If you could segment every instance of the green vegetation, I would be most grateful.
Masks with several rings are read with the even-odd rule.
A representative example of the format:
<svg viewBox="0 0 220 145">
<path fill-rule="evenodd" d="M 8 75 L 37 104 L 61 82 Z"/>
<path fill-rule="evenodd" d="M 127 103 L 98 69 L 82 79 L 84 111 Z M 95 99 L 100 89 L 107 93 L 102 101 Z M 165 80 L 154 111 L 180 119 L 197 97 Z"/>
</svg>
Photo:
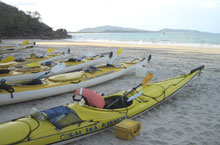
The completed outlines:
<svg viewBox="0 0 220 145">
<path fill-rule="evenodd" d="M 28 11 L 27 14 L 24 12 L 12 6 L 6 4 L 2 2 L 0 2 L 0 39 L 15 38 L 23 38 L 50 39 L 62 39 L 70 37 L 65 29 L 59 29 L 55 31 L 50 27 L 42 22 L 41 21 L 41 16 L 37 11 L 33 12 Z"/>
</svg>

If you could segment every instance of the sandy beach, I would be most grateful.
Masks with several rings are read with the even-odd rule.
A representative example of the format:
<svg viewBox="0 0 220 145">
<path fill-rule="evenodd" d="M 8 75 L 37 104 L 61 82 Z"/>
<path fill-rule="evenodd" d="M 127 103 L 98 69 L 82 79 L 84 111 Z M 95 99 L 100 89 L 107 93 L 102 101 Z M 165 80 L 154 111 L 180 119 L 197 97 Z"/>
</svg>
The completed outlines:
<svg viewBox="0 0 220 145">
<path fill-rule="evenodd" d="M 152 56 L 152 60 L 147 66 L 149 72 L 154 72 L 154 77 L 152 82 L 163 80 L 185 73 L 187 73 L 198 66 L 205 65 L 205 69 L 199 78 L 193 81 L 174 96 L 166 102 L 134 119 L 140 121 L 142 124 L 142 129 L 139 135 L 135 137 L 130 141 L 125 141 L 115 137 L 113 128 L 107 130 L 97 135 L 91 136 L 77 141 L 68 145 L 134 145 L 132 144 L 141 145 L 220 145 L 220 94 L 220 48 L 206 46 L 202 47 L 159 45 L 140 45 L 134 44 L 112 43 L 75 42 L 63 40 L 29 40 L 32 41 L 36 41 L 36 45 L 34 48 L 17 53 L 12 55 L 19 56 L 21 55 L 26 56 L 34 52 L 39 54 L 44 52 L 50 47 L 54 48 L 54 52 L 66 51 L 70 48 L 72 55 L 84 55 L 89 51 L 97 53 L 108 52 L 110 51 L 117 52 L 119 47 L 123 47 L 123 53 L 120 58 L 120 62 L 139 57 L 147 57 L 150 53 Z M 2 122 L 26 115 L 30 113 L 32 106 L 42 110 L 61 105 L 69 104 L 73 102 L 72 97 L 73 93 L 68 93 L 62 95 L 50 97 L 43 99 L 10 105 L 0 107 L 0 122 Z M 135 77 L 133 72 L 122 77 L 90 88 L 91 89 L 99 93 L 111 94 L 116 92 L 133 88 L 136 85 L 143 79 Z M 4 43 L 19 43 L 23 40 L 3 40 Z M 11 54 L 3 54 L 6 56 Z"/>
</svg>

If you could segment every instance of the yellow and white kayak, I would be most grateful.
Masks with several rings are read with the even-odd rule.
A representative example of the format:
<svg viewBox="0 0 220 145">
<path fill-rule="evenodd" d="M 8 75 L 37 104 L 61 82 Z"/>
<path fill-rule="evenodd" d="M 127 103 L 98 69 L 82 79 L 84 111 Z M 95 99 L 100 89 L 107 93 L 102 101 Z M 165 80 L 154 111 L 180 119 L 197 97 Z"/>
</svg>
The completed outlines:
<svg viewBox="0 0 220 145">
<path fill-rule="evenodd" d="M 1 54 L 6 53 L 12 53 L 27 49 L 32 48 L 33 48 L 36 43 L 34 42 L 30 42 L 27 40 L 21 43 L 22 44 L 12 45 L 1 45 L 0 48 L 0 54 L 3 53 Z"/>
<path fill-rule="evenodd" d="M 63 52 L 64 53 L 56 53 L 50 54 L 43 56 L 37 56 L 37 55 L 33 53 L 29 56 L 31 57 L 23 58 L 18 58 L 17 60 L 15 59 L 14 61 L 6 62 L 1 62 L 0 60 L 0 72 L 1 70 L 1 69 L 5 69 L 9 68 L 9 69 L 13 67 L 16 68 L 20 68 L 24 65 L 26 65 L 30 63 L 37 62 L 40 64 L 48 61 L 52 61 L 65 59 L 71 56 L 69 55 L 71 54 L 67 54 Z M 19 60 L 22 59 L 22 61 Z M 1 75 L 1 71 L 0 73 Z"/>
<path fill-rule="evenodd" d="M 8 145 L 16 144 L 19 145 L 28 145 L 51 144 L 63 144 L 68 143 L 73 141 L 99 132 L 110 127 L 111 127 L 125 119 L 134 117 L 154 107 L 163 102 L 172 96 L 194 78 L 199 74 L 204 66 L 199 67 L 199 68 L 192 70 L 189 74 L 185 74 L 174 78 L 163 81 L 152 83 L 143 87 L 141 86 L 131 93 L 126 95 L 126 98 L 122 99 L 118 99 L 123 97 L 128 91 L 121 92 L 108 96 L 104 96 L 105 105 L 104 108 L 97 108 L 90 106 L 86 104 L 82 104 L 77 102 L 64 106 L 60 106 L 46 110 L 42 111 L 36 110 L 31 113 L 31 115 L 19 118 L 12 121 L 6 122 L 0 124 L 0 138 L 1 144 Z M 137 94 L 142 94 L 129 102 L 125 101 Z M 117 99 L 120 101 L 115 101 Z"/>
<path fill-rule="evenodd" d="M 14 86 L 9 85 L 2 80 L 0 83 L 0 88 L 5 88 L 0 91 L 0 105 L 4 105 L 14 103 L 26 101 L 34 99 L 37 99 L 50 96 L 61 94 L 73 91 L 79 88 L 92 86 L 100 83 L 114 79 L 123 75 L 136 69 L 137 65 L 142 64 L 146 64 L 147 60 L 145 59 L 141 59 L 143 60 L 137 60 L 129 62 L 122 63 L 121 65 L 113 66 L 112 65 L 108 66 L 107 65 L 98 67 L 90 67 L 87 69 L 83 71 L 68 73 L 56 75 L 43 79 L 31 82 L 32 83 L 25 83 L 18 85 L 12 85 Z"/>
<path fill-rule="evenodd" d="M 0 80 L 4 79 L 5 80 L 8 82 L 15 82 L 31 80 L 38 76 L 42 75 L 53 67 L 53 65 L 49 66 L 44 66 L 40 65 L 34 66 L 28 66 L 28 64 L 27 64 L 23 66 L 25 67 L 19 68 L 17 68 L 11 71 L 7 69 L 0 69 Z M 102 54 L 86 58 L 79 60 L 74 59 L 74 60 L 71 59 L 67 61 L 62 61 L 60 62 L 64 62 L 66 66 L 62 71 L 59 71 L 59 73 L 65 73 L 68 72 L 78 70 L 91 65 L 96 65 L 98 64 L 107 62 L 111 57 L 112 56 L 112 52 L 108 53 L 106 54 L 108 55 L 102 55 Z M 56 56 L 60 58 L 65 58 L 69 57 L 68 53 L 63 55 L 59 57 L 60 56 Z M 58 74 L 58 73 L 50 73 L 45 76 L 46 77 L 53 75 Z"/>
</svg>

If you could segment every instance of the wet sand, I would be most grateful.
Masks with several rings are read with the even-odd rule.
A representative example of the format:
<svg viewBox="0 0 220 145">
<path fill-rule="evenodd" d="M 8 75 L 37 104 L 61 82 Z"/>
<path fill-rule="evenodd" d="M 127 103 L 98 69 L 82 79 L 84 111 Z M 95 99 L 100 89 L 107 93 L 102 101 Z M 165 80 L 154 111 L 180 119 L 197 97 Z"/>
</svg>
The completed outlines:
<svg viewBox="0 0 220 145">
<path fill-rule="evenodd" d="M 66 51 L 69 47 L 74 55 L 82 55 L 90 51 L 98 53 L 109 51 L 117 52 L 118 47 L 123 47 L 123 53 L 120 58 L 120 61 L 129 60 L 138 57 L 147 57 L 150 53 L 152 56 L 152 61 L 147 65 L 149 72 L 154 72 L 154 78 L 151 82 L 167 79 L 181 74 L 190 72 L 190 70 L 202 65 L 205 65 L 205 69 L 199 78 L 193 81 L 174 96 L 164 103 L 134 119 L 140 121 L 142 124 L 142 129 L 139 135 L 134 138 L 130 141 L 125 141 L 115 137 L 113 128 L 107 130 L 99 134 L 85 138 L 69 144 L 70 145 L 120 145 L 134 145 L 132 144 L 141 145 L 220 145 L 220 104 L 219 106 L 220 98 L 220 48 L 197 47 L 154 45 L 145 45 L 101 43 L 87 43 L 63 41 L 33 40 L 37 42 L 37 45 L 32 49 L 23 51 L 16 54 L 25 56 L 33 52 L 42 53 L 52 46 L 57 52 L 62 51 Z M 62 95 L 50 97 L 43 99 L 5 106 L 0 106 L 0 123 L 18 117 L 29 114 L 32 107 L 36 107 L 42 110 L 61 105 L 72 103 L 72 93 L 68 93 Z M 111 94 L 123 90 L 130 89 L 139 83 L 143 79 L 135 77 L 133 72 L 122 77 L 90 88 L 91 89 L 100 93 Z M 21 40 L 9 40 L 13 42 L 21 42 Z"/>
</svg>

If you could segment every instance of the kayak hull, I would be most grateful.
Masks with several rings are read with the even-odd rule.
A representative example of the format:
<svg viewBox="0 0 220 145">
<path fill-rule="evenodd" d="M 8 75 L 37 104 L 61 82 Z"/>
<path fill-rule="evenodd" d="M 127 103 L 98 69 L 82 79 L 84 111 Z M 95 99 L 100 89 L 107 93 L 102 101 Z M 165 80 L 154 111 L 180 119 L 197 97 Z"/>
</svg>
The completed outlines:
<svg viewBox="0 0 220 145">
<path fill-rule="evenodd" d="M 96 76 L 93 76 L 85 81 L 65 83 L 61 83 L 57 85 L 53 85 L 50 87 L 46 87 L 48 83 L 37 86 L 36 87 L 34 90 L 32 86 L 26 86 L 27 90 L 26 91 L 16 92 L 16 91 L 13 93 L 13 97 L 10 93 L 2 94 L 0 92 L 0 106 L 3 105 L 5 105 L 15 103 L 32 100 L 35 99 L 43 98 L 45 97 L 57 95 L 70 92 L 78 89 L 79 88 L 88 87 L 92 86 L 108 81 L 119 77 L 129 72 L 131 72 L 135 70 L 137 66 L 138 65 L 142 64 L 146 64 L 146 60 L 145 60 L 130 66 L 126 68 L 121 68 L 121 70 L 117 71 L 103 72 L 103 73 Z M 16 89 L 17 90 L 21 90 L 23 86 L 17 86 Z"/>
<path fill-rule="evenodd" d="M 24 134 L 12 140 L 8 140 L 7 135 L 4 134 L 4 137 L 0 136 L 1 141 L 5 144 L 15 144 L 15 142 L 20 145 L 55 144 L 60 144 L 69 143 L 76 140 L 92 135 L 109 128 L 122 121 L 128 118 L 132 118 L 145 112 L 153 108 L 161 103 L 165 101 L 172 96 L 181 89 L 192 80 L 200 74 L 201 70 L 196 70 L 194 72 L 167 80 L 153 83 L 143 87 L 139 87 L 132 93 L 128 94 L 127 99 L 138 93 L 144 91 L 142 95 L 138 97 L 133 100 L 127 105 L 109 109 L 105 107 L 103 108 L 95 108 L 91 106 L 85 105 L 81 105 L 76 102 L 72 104 L 65 106 L 61 106 L 49 109 L 42 112 L 50 112 L 51 110 L 55 111 L 58 108 L 67 108 L 71 109 L 74 113 L 75 117 L 79 117 L 81 121 L 75 123 L 70 125 L 64 126 L 58 129 L 58 126 L 53 122 L 49 121 L 50 116 L 45 120 L 40 120 L 36 118 L 29 116 L 24 117 L 0 124 L 0 132 L 1 134 L 5 133 L 17 134 L 16 130 L 14 133 L 13 132 L 15 129 L 8 127 L 10 124 L 15 123 L 13 126 L 21 131 L 21 127 L 19 128 L 22 124 Z M 108 96 L 104 96 L 106 102 L 108 107 L 109 102 L 108 101 L 123 95 L 129 91 L 124 91 Z M 23 124 L 20 122 L 24 122 L 29 125 L 29 129 Z M 63 118 L 57 121 L 62 124 L 60 120 L 65 119 Z M 76 121 L 78 119 L 72 119 L 72 121 Z M 26 134 L 26 138 L 22 138 L 25 136 Z M 28 130 L 30 130 L 28 135 Z"/>
<path fill-rule="evenodd" d="M 13 53 L 18 52 L 22 50 L 33 48 L 35 46 L 36 42 L 32 42 L 26 45 L 22 45 L 24 44 L 21 45 L 13 46 L 2 46 L 0 47 L 1 51 L 0 54 L 3 53 L 1 54 L 8 53 Z"/>
<path fill-rule="evenodd" d="M 93 60 L 83 63 L 77 64 L 79 65 L 68 66 L 66 67 L 62 70 L 58 72 L 54 73 L 50 73 L 44 76 L 44 77 L 48 77 L 54 75 L 62 73 L 70 72 L 71 71 L 75 71 L 91 65 L 95 65 L 106 62 L 110 59 L 109 58 L 108 56 L 106 56 Z M 22 73 L 24 74 L 20 73 L 13 75 L 2 76 L 5 74 L 3 74 L 0 78 L 0 80 L 4 79 L 9 82 L 15 82 L 31 80 L 35 78 L 44 74 L 45 74 L 46 71 L 41 71 L 43 72 L 34 72 L 30 73 L 32 72 Z M 50 59 L 50 61 L 52 60 L 66 58 L 66 56 L 57 56 L 56 58 Z M 44 61 L 43 61 L 41 62 L 46 62 Z M 67 56 L 69 57 L 68 54 Z"/>
</svg>

